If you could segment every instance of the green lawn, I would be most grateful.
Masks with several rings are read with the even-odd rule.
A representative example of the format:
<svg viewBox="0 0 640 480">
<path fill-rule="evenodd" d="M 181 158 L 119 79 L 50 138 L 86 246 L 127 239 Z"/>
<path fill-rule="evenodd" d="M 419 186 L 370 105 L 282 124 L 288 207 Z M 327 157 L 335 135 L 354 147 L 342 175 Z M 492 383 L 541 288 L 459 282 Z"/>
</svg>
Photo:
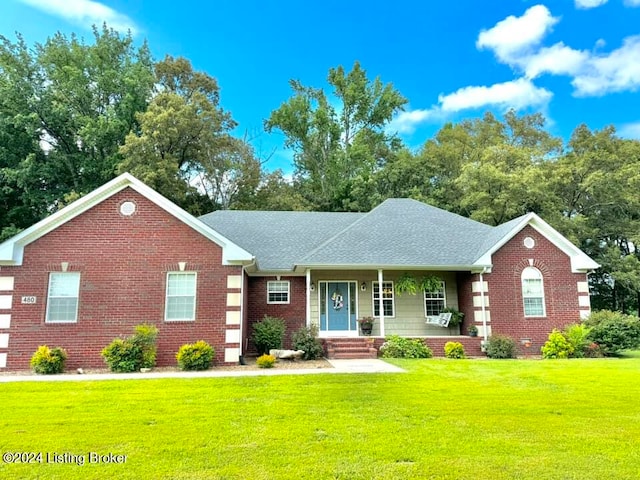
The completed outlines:
<svg viewBox="0 0 640 480">
<path fill-rule="evenodd" d="M 0 452 L 43 452 L 42 464 L 0 464 L 0 479 L 116 479 L 394 479 L 413 478 L 442 479 L 640 479 L 640 353 L 626 358 L 564 361 L 410 360 L 393 362 L 409 370 L 407 374 L 363 374 L 82 382 L 37 382 L 0 384 Z M 89 453 L 127 455 L 124 464 L 89 464 Z M 47 463 L 47 454 L 72 454 L 85 459 L 85 465 Z"/>
</svg>

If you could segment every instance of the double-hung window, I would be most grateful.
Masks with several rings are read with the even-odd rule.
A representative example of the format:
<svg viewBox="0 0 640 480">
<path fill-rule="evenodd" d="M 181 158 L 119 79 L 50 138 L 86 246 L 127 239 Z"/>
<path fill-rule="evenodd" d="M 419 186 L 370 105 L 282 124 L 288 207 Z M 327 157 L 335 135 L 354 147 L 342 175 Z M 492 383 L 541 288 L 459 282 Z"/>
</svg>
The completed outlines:
<svg viewBox="0 0 640 480">
<path fill-rule="evenodd" d="M 267 304 L 290 304 L 290 281 L 268 281 L 267 284 Z"/>
<path fill-rule="evenodd" d="M 385 317 L 395 317 L 394 287 L 392 282 L 383 282 L 382 286 L 382 290 L 383 312 Z M 375 317 L 380 317 L 380 293 L 379 282 L 373 282 L 373 311 Z"/>
<path fill-rule="evenodd" d="M 165 315 L 165 321 L 191 321 L 195 320 L 196 301 L 196 292 L 197 276 L 195 272 L 168 272 L 167 277 Z"/>
<path fill-rule="evenodd" d="M 537 269 L 533 267 L 528 267 L 523 270 L 521 275 L 524 310 L 525 317 L 542 317 L 546 316 L 545 309 L 545 305 L 543 281 L 542 273 Z"/>
<path fill-rule="evenodd" d="M 425 316 L 428 317 L 434 316 L 438 316 L 446 306 L 445 282 L 441 282 L 440 288 L 436 291 L 430 292 L 424 291 Z"/>
<path fill-rule="evenodd" d="M 49 276 L 49 280 L 46 315 L 46 323 L 72 323 L 77 322 L 79 297 L 80 276 L 80 272 L 51 272 Z"/>
</svg>

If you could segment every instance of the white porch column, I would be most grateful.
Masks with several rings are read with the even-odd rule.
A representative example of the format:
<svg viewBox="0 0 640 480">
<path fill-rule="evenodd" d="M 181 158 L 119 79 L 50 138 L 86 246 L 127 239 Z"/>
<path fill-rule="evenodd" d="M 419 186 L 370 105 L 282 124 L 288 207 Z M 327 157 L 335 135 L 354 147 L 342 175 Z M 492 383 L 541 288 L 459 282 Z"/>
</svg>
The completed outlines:
<svg viewBox="0 0 640 480">
<path fill-rule="evenodd" d="M 311 294 L 311 273 L 310 269 L 306 269 L 306 323 L 307 327 L 311 327 L 311 298 L 310 300 Z"/>
<path fill-rule="evenodd" d="M 383 290 L 383 270 L 379 268 L 378 273 L 379 295 L 380 330 L 380 334 L 383 338 L 385 335 L 384 307 L 383 298 L 384 297 Z"/>
</svg>

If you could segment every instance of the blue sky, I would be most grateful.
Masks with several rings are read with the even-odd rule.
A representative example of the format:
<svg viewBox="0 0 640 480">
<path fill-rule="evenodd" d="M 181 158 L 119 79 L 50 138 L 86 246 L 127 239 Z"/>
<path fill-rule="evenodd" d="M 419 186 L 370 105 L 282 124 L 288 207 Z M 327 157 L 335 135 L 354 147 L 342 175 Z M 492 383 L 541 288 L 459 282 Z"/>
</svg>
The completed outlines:
<svg viewBox="0 0 640 480">
<path fill-rule="evenodd" d="M 289 80 L 294 78 L 309 86 L 325 87 L 328 69 L 342 64 L 348 71 L 357 59 L 371 78 L 379 76 L 383 82 L 390 82 L 410 101 L 406 109 L 391 124 L 409 147 L 418 148 L 446 122 L 478 117 L 488 110 L 499 114 L 512 107 L 521 112 L 541 112 L 548 118 L 550 132 L 567 140 L 575 127 L 584 122 L 594 130 L 613 124 L 621 136 L 640 139 L 640 0 L 476 0 L 420 1 L 398 0 L 393 2 L 301 1 L 184 0 L 180 2 L 160 0 L 3 0 L 0 6 L 0 34 L 14 40 L 17 30 L 31 46 L 58 31 L 68 34 L 73 32 L 91 41 L 91 25 L 105 22 L 119 30 L 131 29 L 137 41 L 147 40 L 156 60 L 167 54 L 189 58 L 195 67 L 217 78 L 221 88 L 221 103 L 239 123 L 238 134 L 249 133 L 262 156 L 276 150 L 266 168 L 290 168 L 281 135 L 261 133 L 264 119 L 290 96 Z"/>
</svg>

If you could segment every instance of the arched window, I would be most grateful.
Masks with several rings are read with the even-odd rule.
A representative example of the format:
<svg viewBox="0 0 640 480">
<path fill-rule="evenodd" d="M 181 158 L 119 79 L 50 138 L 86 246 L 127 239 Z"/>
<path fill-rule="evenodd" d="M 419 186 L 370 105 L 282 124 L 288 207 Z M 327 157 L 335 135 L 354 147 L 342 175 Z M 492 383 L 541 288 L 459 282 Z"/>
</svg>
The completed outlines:
<svg viewBox="0 0 640 480">
<path fill-rule="evenodd" d="M 524 308 L 524 313 L 526 317 L 542 317 L 546 316 L 545 309 L 544 288 L 543 283 L 543 277 L 540 271 L 533 267 L 526 267 L 521 274 L 523 300 Z"/>
</svg>

